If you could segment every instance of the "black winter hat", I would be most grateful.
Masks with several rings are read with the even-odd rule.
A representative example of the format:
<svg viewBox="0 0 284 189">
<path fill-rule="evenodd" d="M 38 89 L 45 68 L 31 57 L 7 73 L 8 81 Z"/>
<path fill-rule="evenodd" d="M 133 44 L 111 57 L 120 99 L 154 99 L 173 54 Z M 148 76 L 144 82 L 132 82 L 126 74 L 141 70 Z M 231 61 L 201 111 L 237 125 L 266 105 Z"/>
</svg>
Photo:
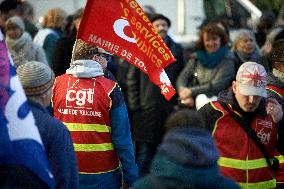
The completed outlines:
<svg viewBox="0 0 284 189">
<path fill-rule="evenodd" d="M 168 25 L 169 28 L 171 25 L 171 21 L 169 20 L 170 19 L 165 16 L 161 14 L 152 14 L 154 15 L 150 16 L 151 23 L 152 23 L 157 20 L 160 19 L 162 19 L 166 21 Z"/>
<path fill-rule="evenodd" d="M 284 64 L 284 50 L 283 52 L 284 46 L 284 39 L 279 40 L 275 41 L 272 45 L 272 49 L 271 51 L 270 58 L 273 64 L 274 61 L 275 62 L 279 62 Z"/>
</svg>

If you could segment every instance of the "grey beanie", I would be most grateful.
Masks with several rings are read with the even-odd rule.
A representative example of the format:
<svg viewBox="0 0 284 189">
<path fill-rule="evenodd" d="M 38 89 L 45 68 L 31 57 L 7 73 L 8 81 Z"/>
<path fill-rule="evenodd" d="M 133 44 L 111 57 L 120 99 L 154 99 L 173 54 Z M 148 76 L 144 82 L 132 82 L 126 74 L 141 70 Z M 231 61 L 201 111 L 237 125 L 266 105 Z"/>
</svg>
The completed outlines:
<svg viewBox="0 0 284 189">
<path fill-rule="evenodd" d="M 6 25 L 10 24 L 14 24 L 18 26 L 22 31 L 25 31 L 25 25 L 22 19 L 23 18 L 21 18 L 17 16 L 12 16 L 14 17 L 10 17 L 8 20 L 7 18 Z"/>
<path fill-rule="evenodd" d="M 27 96 L 34 96 L 43 94 L 49 90 L 53 85 L 54 79 L 54 74 L 50 67 L 41 62 L 33 61 L 29 61 L 31 62 L 26 62 L 26 63 L 19 66 L 16 71 L 22 84 L 24 89 Z"/>
</svg>

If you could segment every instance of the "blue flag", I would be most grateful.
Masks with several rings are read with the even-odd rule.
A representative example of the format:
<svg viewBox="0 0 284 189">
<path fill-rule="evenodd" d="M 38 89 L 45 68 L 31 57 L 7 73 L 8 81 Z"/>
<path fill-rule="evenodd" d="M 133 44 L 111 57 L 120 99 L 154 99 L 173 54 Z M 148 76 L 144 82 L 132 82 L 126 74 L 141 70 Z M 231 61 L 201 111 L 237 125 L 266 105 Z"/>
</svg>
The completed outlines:
<svg viewBox="0 0 284 189">
<path fill-rule="evenodd" d="M 46 183 L 50 188 L 54 188 L 55 182 L 52 174 L 49 169 L 48 162 L 43 145 L 38 129 L 37 129 L 33 115 L 29 108 L 25 94 L 15 70 L 12 64 L 12 60 L 8 52 L 2 33 L 0 31 L 0 164 L 16 164 L 23 165 L 34 173 Z"/>
</svg>

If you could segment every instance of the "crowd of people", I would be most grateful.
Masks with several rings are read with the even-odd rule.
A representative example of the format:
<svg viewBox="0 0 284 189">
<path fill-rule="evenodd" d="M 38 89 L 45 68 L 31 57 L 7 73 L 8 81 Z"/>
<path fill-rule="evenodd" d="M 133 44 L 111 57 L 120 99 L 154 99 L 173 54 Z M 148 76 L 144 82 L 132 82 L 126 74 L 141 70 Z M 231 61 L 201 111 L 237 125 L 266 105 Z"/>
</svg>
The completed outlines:
<svg viewBox="0 0 284 189">
<path fill-rule="evenodd" d="M 14 0 L 4 0 L 0 5 L 0 27 L 5 36 L 6 45 L 12 57 L 14 66 L 24 89 L 44 146 L 55 181 L 55 188 L 62 189 L 117 189 L 122 188 L 147 189 L 236 188 L 251 189 L 284 188 L 284 121 L 283 117 L 284 99 L 284 26 L 273 27 L 272 20 L 266 18 L 268 14 L 264 14 L 257 32 L 246 28 L 239 30 L 235 38 L 231 40 L 226 24 L 221 20 L 206 21 L 200 28 L 199 37 L 195 43 L 194 52 L 187 56 L 182 45 L 176 42 L 169 33 L 171 21 L 167 16 L 160 14 L 151 6 L 143 7 L 152 24 L 177 60 L 164 69 L 177 92 L 169 102 L 161 94 L 160 89 L 149 80 L 148 76 L 136 67 L 100 48 L 75 38 L 85 9 L 81 8 L 69 16 L 62 8 L 51 8 L 44 16 L 42 27 L 38 28 L 33 20 L 34 14 L 32 5 L 26 1 Z M 47 188 L 40 180 L 27 169 L 19 165 L 0 165 L 0 188 Z M 265 34 L 263 27 L 267 30 Z"/>
</svg>

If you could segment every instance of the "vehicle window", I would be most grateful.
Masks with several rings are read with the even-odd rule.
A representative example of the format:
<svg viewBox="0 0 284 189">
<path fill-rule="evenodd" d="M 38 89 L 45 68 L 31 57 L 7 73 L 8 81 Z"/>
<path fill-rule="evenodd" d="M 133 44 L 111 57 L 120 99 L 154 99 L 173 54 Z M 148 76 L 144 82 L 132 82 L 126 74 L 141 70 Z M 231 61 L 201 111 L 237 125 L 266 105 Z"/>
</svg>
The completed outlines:
<svg viewBox="0 0 284 189">
<path fill-rule="evenodd" d="M 239 28 L 244 28 L 248 27 L 247 24 L 247 20 L 250 16 L 250 13 L 242 6 L 236 1 L 234 0 L 204 0 L 204 5 L 205 13 L 207 18 L 221 18 L 226 20 L 229 25 L 230 28 L 238 29 Z"/>
</svg>

